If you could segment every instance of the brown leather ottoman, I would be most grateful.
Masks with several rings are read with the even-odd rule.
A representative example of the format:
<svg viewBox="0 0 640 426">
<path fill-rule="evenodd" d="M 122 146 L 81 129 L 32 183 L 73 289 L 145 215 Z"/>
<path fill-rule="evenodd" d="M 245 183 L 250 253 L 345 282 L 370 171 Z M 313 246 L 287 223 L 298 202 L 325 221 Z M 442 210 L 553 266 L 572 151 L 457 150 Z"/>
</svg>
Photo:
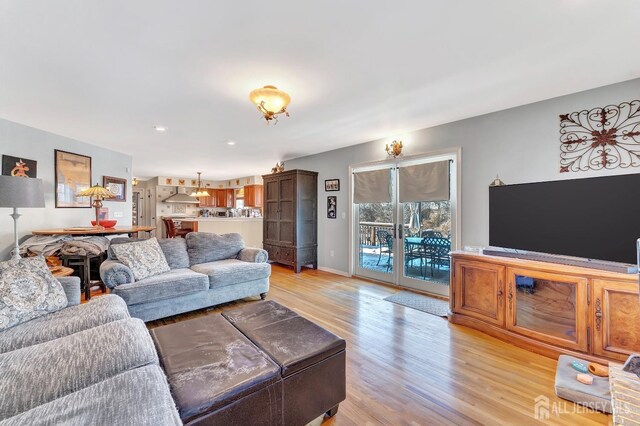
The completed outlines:
<svg viewBox="0 0 640 426">
<path fill-rule="evenodd" d="M 282 382 L 279 367 L 262 351 L 220 315 L 213 315 L 155 328 L 150 331 L 157 348 L 161 363 L 167 375 L 173 397 L 178 407 L 181 418 L 185 424 L 234 424 L 273 425 L 282 424 Z"/>
<path fill-rule="evenodd" d="M 221 313 L 223 316 L 280 366 L 283 383 L 283 425 L 304 425 L 324 413 L 334 415 L 338 409 L 338 404 L 346 398 L 346 358 L 345 354 L 346 344 L 344 340 L 274 301 L 266 301 L 251 304 Z"/>
</svg>

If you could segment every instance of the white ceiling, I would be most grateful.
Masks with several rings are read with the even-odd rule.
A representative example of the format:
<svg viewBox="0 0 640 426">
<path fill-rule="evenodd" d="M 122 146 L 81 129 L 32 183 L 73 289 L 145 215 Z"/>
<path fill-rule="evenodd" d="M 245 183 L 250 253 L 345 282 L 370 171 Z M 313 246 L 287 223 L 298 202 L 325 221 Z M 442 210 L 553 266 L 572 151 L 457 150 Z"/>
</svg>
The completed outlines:
<svg viewBox="0 0 640 426">
<path fill-rule="evenodd" d="M 221 179 L 266 172 L 279 160 L 324 151 L 620 81 L 640 77 L 640 56 L 637 51 L 640 4 L 637 0 L 475 0 L 355 1 L 341 0 L 307 1 L 81 0 L 0 0 L 0 117 L 126 153 L 134 156 L 134 174 L 140 177 L 162 175 L 192 175 L 201 170 L 205 179 Z M 266 126 L 248 99 L 249 90 L 271 83 L 291 94 L 290 118 L 282 118 L 277 126 Z M 154 124 L 169 127 L 163 135 L 153 131 Z M 227 139 L 238 143 L 228 147 Z"/>
</svg>

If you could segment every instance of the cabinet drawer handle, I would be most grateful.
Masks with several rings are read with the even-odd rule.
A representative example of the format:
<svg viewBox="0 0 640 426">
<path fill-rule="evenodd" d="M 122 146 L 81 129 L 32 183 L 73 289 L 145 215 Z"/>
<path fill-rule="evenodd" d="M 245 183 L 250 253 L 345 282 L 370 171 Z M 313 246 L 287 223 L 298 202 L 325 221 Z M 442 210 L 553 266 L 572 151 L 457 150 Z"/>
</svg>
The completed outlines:
<svg viewBox="0 0 640 426">
<path fill-rule="evenodd" d="M 595 319 L 596 331 L 600 331 L 602 324 L 602 315 L 603 317 L 602 311 L 600 298 L 596 298 L 595 309 Z"/>
<path fill-rule="evenodd" d="M 502 297 L 503 293 L 503 292 L 500 288 L 497 293 L 498 297 Z"/>
<path fill-rule="evenodd" d="M 511 291 L 510 291 L 508 295 L 509 302 L 510 301 L 512 301 L 513 297 L 513 295 Z"/>
</svg>

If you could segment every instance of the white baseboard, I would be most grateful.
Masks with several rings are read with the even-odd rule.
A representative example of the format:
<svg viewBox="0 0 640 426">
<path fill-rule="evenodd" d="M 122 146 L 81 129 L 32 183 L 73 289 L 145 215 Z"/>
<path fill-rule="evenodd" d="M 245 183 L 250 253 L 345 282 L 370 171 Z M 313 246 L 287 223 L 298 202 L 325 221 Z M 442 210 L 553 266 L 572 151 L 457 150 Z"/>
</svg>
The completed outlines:
<svg viewBox="0 0 640 426">
<path fill-rule="evenodd" d="M 326 267 L 318 266 L 318 269 L 322 271 L 332 273 L 338 275 L 347 277 L 351 277 L 352 275 L 344 271 L 339 270 L 331 268 Z"/>
</svg>

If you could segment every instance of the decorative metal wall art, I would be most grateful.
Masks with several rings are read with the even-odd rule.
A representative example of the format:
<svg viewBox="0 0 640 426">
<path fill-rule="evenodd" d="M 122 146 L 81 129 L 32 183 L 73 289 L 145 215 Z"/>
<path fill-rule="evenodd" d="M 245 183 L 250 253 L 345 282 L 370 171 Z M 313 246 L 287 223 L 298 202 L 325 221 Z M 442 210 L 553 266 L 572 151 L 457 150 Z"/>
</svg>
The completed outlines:
<svg viewBox="0 0 640 426">
<path fill-rule="evenodd" d="M 629 102 L 560 115 L 560 140 L 561 144 L 560 165 L 560 172 L 571 172 L 632 167 L 640 166 L 640 99 Z"/>
</svg>

